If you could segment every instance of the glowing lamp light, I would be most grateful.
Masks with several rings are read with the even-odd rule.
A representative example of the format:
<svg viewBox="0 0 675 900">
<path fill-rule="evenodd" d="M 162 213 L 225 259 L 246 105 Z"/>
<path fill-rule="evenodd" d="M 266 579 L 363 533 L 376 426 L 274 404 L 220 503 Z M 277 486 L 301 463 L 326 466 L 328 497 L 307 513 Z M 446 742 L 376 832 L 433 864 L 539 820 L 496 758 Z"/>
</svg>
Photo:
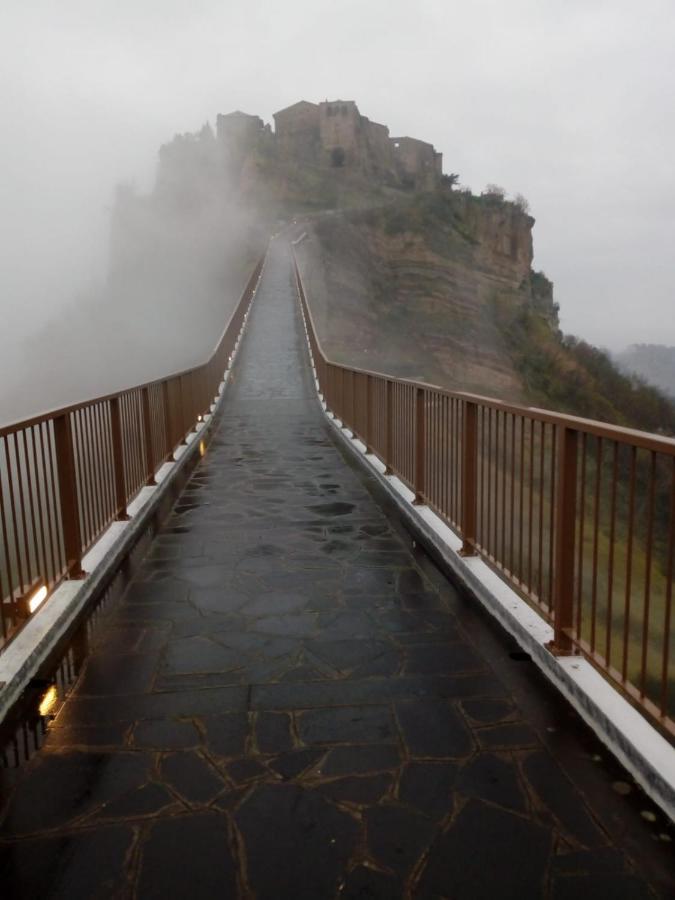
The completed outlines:
<svg viewBox="0 0 675 900">
<path fill-rule="evenodd" d="M 202 423 L 203 417 L 200 413 L 197 417 L 197 421 Z"/>
<path fill-rule="evenodd" d="M 199 443 L 199 452 L 202 458 L 205 454 L 206 450 L 206 446 L 204 441 L 202 439 Z"/>
<path fill-rule="evenodd" d="M 47 587 L 38 578 L 23 596 L 17 598 L 16 603 L 16 614 L 22 619 L 26 619 L 30 616 L 44 603 L 47 598 Z"/>
<path fill-rule="evenodd" d="M 35 590 L 32 594 L 30 594 L 27 600 L 28 611 L 33 614 L 45 600 L 48 592 L 46 586 L 42 585 Z"/>
<path fill-rule="evenodd" d="M 47 690 L 41 700 L 38 709 L 40 716 L 44 717 L 48 716 L 56 703 L 58 697 L 56 688 L 53 684 Z"/>
</svg>

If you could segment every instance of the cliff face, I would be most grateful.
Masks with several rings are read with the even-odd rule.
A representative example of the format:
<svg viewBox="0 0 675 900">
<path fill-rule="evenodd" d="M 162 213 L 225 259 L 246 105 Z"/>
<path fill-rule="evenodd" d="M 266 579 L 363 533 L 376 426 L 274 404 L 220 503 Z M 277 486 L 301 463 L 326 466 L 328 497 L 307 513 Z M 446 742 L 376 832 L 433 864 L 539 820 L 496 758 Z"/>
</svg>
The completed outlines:
<svg viewBox="0 0 675 900">
<path fill-rule="evenodd" d="M 400 206 L 324 218 L 314 226 L 298 249 L 328 353 L 342 360 L 407 377 L 419 378 L 448 387 L 521 401 L 527 397 L 513 362 L 497 318 L 496 304 L 538 306 L 550 328 L 558 327 L 546 279 L 531 273 L 533 219 L 512 203 L 493 203 L 467 194 L 447 192 L 415 197 Z"/>
<path fill-rule="evenodd" d="M 415 195 L 375 210 L 339 213 L 321 218 L 309 227 L 297 251 L 326 351 L 338 361 L 432 383 L 451 389 L 532 405 L 653 431 L 675 432 L 675 407 L 659 391 L 621 373 L 605 353 L 560 331 L 552 284 L 543 274 L 532 270 L 532 218 L 517 205 L 492 195 L 475 196 L 441 187 L 432 193 Z"/>
</svg>

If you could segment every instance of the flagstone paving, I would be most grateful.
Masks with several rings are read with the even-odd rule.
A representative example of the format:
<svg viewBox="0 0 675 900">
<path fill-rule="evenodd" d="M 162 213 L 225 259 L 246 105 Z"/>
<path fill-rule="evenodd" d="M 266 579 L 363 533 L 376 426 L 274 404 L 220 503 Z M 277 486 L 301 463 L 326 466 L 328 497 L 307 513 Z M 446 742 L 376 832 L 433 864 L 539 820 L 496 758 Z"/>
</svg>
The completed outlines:
<svg viewBox="0 0 675 900">
<path fill-rule="evenodd" d="M 262 900 L 348 898 L 619 898 L 667 896 L 674 886 L 662 829 L 639 818 L 646 803 L 634 789 L 627 798 L 612 790 L 612 781 L 623 776 L 571 711 L 529 664 L 511 658 L 512 643 L 444 579 L 387 510 L 369 479 L 342 456 L 316 402 L 303 343 L 287 249 L 272 245 L 216 436 L 124 597 L 110 610 L 75 688 L 51 727 L 46 744 L 21 773 L 5 802 L 0 828 L 0 894 L 4 897 L 258 898 Z"/>
</svg>

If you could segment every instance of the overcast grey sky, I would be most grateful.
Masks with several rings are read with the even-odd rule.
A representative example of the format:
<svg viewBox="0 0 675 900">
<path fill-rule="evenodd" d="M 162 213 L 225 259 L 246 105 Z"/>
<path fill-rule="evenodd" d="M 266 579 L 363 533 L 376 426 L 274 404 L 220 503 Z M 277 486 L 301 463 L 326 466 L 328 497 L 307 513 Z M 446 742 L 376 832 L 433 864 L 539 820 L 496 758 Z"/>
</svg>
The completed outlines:
<svg viewBox="0 0 675 900">
<path fill-rule="evenodd" d="M 355 98 L 364 114 L 389 126 L 392 132 L 430 140 L 444 153 L 445 171 L 456 171 L 475 192 L 491 181 L 528 197 L 535 219 L 535 264 L 554 280 L 564 328 L 612 349 L 637 340 L 675 344 L 673 285 L 675 277 L 675 5 L 673 0 L 376 0 L 68 0 L 3 0 L 0 11 L 0 286 L 0 353 L 10 338 L 18 345 L 23 334 L 102 272 L 105 262 L 106 218 L 114 183 L 124 179 L 150 186 L 158 147 L 176 132 L 195 130 L 218 113 L 239 108 L 270 120 L 272 112 L 300 99 Z"/>
</svg>

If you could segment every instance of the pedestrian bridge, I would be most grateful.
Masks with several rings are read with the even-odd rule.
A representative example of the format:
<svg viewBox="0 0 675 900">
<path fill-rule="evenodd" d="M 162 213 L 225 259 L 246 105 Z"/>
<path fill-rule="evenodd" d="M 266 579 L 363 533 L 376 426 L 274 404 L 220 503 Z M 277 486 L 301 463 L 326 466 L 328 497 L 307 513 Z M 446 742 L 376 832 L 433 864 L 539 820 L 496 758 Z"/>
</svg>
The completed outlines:
<svg viewBox="0 0 675 900">
<path fill-rule="evenodd" d="M 535 646 L 524 648 L 483 610 L 477 565 L 522 601 L 521 633 L 535 611 L 548 630 L 539 652 L 602 670 L 669 751 L 669 617 L 658 633 L 622 622 L 598 595 L 608 546 L 600 515 L 615 515 L 594 497 L 605 459 L 618 471 L 625 445 L 633 462 L 626 475 L 635 520 L 640 491 L 656 496 L 656 478 L 672 448 L 662 439 L 447 392 L 333 364 L 324 358 L 289 245 L 279 237 L 254 273 L 210 363 L 201 368 L 0 431 L 3 650 L 0 665 L 7 700 L 0 820 L 0 892 L 3 897 L 270 898 L 643 898 L 673 895 L 671 824 L 534 664 Z M 429 529 L 441 521 L 470 575 L 452 574 Z M 664 567 L 640 557 L 628 586 L 650 579 L 655 593 Z M 585 545 L 591 553 L 591 606 L 578 602 L 587 578 L 580 566 Z M 669 586 L 651 616 L 670 616 Z M 641 469 L 641 453 L 653 461 L 655 475 Z"/>
</svg>

